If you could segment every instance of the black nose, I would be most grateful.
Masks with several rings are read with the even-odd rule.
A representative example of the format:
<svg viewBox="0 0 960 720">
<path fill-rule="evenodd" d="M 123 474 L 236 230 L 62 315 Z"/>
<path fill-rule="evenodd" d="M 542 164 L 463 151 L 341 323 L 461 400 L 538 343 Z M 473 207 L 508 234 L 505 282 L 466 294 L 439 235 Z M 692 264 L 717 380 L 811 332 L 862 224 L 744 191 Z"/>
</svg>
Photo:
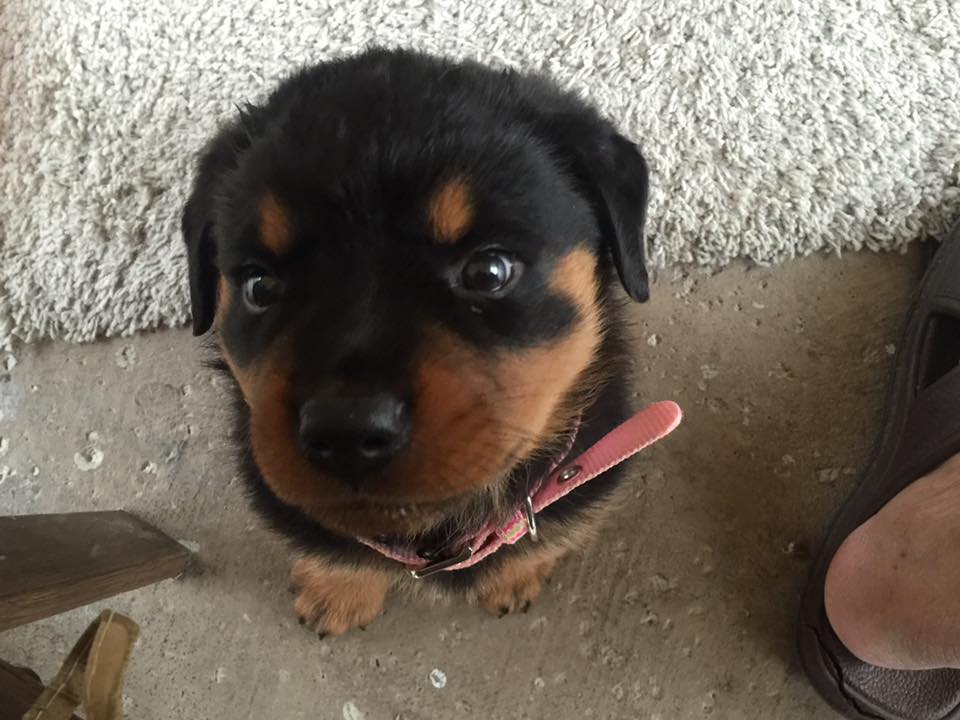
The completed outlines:
<svg viewBox="0 0 960 720">
<path fill-rule="evenodd" d="M 325 394 L 307 401 L 300 410 L 299 438 L 304 455 L 320 469 L 357 486 L 373 471 L 379 469 L 407 445 L 410 434 L 410 414 L 408 404 L 391 393 L 377 392 L 366 394 L 353 393 L 337 394 Z"/>
</svg>

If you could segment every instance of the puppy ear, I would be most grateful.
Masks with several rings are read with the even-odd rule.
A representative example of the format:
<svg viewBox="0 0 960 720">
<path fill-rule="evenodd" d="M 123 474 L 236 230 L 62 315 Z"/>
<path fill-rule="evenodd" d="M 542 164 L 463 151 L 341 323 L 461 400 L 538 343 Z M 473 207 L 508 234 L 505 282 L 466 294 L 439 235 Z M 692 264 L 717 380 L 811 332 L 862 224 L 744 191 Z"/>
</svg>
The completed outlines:
<svg viewBox="0 0 960 720">
<path fill-rule="evenodd" d="M 649 286 L 644 247 L 644 229 L 648 196 L 648 172 L 646 164 L 636 145 L 617 133 L 613 126 L 573 97 L 550 92 L 545 84 L 537 83 L 526 88 L 526 111 L 532 115 L 537 132 L 558 150 L 561 161 L 577 180 L 581 191 L 590 201 L 601 230 L 603 240 L 609 248 L 623 287 L 633 300 L 644 303 L 649 297 Z"/>
<path fill-rule="evenodd" d="M 237 106 L 238 118 L 225 126 L 204 150 L 200 157 L 195 184 L 183 212 L 181 227 L 187 250 L 193 331 L 194 335 L 201 335 L 211 327 L 215 316 L 219 273 L 216 263 L 216 245 L 214 235 L 215 198 L 224 175 L 236 168 L 238 159 L 253 143 L 262 130 L 263 123 L 260 108 L 250 104 Z"/>
<path fill-rule="evenodd" d="M 628 294 L 638 303 L 649 300 L 649 282 L 645 259 L 644 230 L 649 189 L 647 165 L 635 144 L 613 132 L 607 143 L 603 143 L 597 155 L 584 159 L 588 175 L 596 187 L 602 199 L 602 208 L 597 208 L 604 234 L 611 249 L 615 265 L 622 284 Z"/>
<path fill-rule="evenodd" d="M 216 309 L 216 303 L 218 272 L 215 262 L 216 249 L 213 238 L 212 191 L 210 180 L 201 174 L 185 207 L 182 218 L 182 232 L 187 248 L 187 252 L 193 334 L 197 336 L 204 334 L 212 325 Z"/>
</svg>

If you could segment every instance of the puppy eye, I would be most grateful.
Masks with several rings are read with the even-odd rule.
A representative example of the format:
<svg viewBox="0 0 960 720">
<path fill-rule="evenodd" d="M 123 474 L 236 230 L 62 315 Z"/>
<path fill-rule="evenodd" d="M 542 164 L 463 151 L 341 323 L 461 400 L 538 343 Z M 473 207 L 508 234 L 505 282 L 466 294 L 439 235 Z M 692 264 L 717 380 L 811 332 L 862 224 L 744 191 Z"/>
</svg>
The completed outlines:
<svg viewBox="0 0 960 720">
<path fill-rule="evenodd" d="M 260 268 L 252 267 L 244 271 L 242 283 L 243 298 L 248 309 L 253 313 L 258 314 L 263 312 L 270 306 L 278 302 L 282 294 L 282 282 L 275 276 Z"/>
<path fill-rule="evenodd" d="M 521 264 L 519 260 L 501 250 L 483 250 L 470 257 L 462 269 L 460 283 L 463 289 L 475 293 L 495 296 L 503 294 L 519 275 Z"/>
</svg>

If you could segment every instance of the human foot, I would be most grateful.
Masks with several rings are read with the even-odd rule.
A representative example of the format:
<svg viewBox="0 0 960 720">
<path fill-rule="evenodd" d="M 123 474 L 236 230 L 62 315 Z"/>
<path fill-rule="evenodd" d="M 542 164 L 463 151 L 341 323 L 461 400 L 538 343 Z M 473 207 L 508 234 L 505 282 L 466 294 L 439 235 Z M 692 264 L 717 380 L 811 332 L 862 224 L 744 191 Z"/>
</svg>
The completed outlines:
<svg viewBox="0 0 960 720">
<path fill-rule="evenodd" d="M 960 541 L 960 453 L 929 474 L 912 483 L 846 539 L 832 560 L 825 582 L 825 607 L 830 623 L 841 642 L 859 659 L 877 666 L 903 670 L 921 670 L 947 667 L 960 668 Z"/>
<path fill-rule="evenodd" d="M 856 658 L 837 635 L 829 619 L 835 618 L 856 651 L 891 665 L 897 651 L 905 653 L 906 667 L 936 665 L 935 657 L 921 657 L 908 639 L 918 640 L 917 629 L 907 626 L 895 639 L 888 628 L 881 633 L 874 623 L 890 621 L 889 598 L 854 593 L 848 583 L 872 581 L 875 592 L 892 591 L 875 575 L 889 573 L 892 562 L 905 562 L 920 548 L 915 543 L 906 560 L 897 556 L 902 549 L 887 534 L 890 526 L 918 506 L 932 513 L 933 485 L 924 482 L 897 500 L 902 490 L 915 485 L 960 451 L 960 227 L 956 226 L 935 255 L 920 286 L 905 325 L 887 404 L 887 411 L 873 457 L 849 499 L 837 515 L 811 572 L 802 602 L 798 635 L 801 664 L 815 688 L 832 706 L 853 718 L 900 718 L 914 720 L 960 718 L 960 669 L 941 669 L 918 672 L 887 669 Z M 853 617 L 857 602 L 864 613 L 876 613 L 874 620 Z M 880 541 L 891 546 L 878 551 L 879 558 L 869 558 Z M 935 547 L 937 538 L 926 538 L 924 547 Z M 829 574 L 831 588 L 824 596 Z"/>
</svg>

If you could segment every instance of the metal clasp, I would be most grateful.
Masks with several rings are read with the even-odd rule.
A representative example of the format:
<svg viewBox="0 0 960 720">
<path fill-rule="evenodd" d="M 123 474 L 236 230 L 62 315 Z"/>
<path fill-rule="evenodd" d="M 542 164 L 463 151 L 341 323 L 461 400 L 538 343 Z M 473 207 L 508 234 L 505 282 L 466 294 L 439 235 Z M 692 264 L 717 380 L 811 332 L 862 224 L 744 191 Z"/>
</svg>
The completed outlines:
<svg viewBox="0 0 960 720">
<path fill-rule="evenodd" d="M 532 541 L 537 542 L 539 541 L 537 525 L 531 496 L 527 495 L 523 507 L 528 528 L 528 533 Z"/>
<path fill-rule="evenodd" d="M 468 546 L 455 556 L 445 559 L 436 561 L 428 564 L 422 568 L 409 571 L 412 577 L 416 579 L 420 579 L 445 570 L 466 561 L 473 555 L 473 549 Z"/>
</svg>

